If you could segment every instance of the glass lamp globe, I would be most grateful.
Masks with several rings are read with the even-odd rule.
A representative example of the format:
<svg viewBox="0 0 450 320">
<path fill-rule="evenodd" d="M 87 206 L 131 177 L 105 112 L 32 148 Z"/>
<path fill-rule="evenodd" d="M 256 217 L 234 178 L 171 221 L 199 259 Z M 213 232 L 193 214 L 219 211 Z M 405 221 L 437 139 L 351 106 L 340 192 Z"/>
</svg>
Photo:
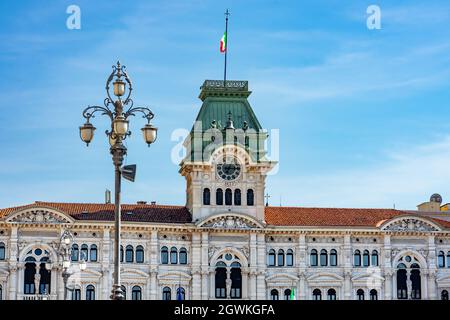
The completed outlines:
<svg viewBox="0 0 450 320">
<path fill-rule="evenodd" d="M 125 135 L 128 131 L 128 121 L 122 116 L 120 116 L 116 118 L 113 123 L 113 129 L 115 134 L 121 135 Z"/>
<path fill-rule="evenodd" d="M 94 136 L 94 132 L 96 128 L 90 123 L 88 122 L 86 122 L 83 126 L 79 127 L 80 133 L 80 139 L 88 145 L 92 140 Z"/>
<path fill-rule="evenodd" d="M 157 136 L 157 132 L 158 128 L 153 126 L 152 124 L 147 124 L 141 129 L 142 131 L 145 142 L 149 145 L 156 141 Z"/>
<path fill-rule="evenodd" d="M 125 93 L 125 82 L 119 79 L 118 79 L 113 83 L 114 89 L 114 95 L 119 96 L 119 97 L 124 95 Z"/>
<path fill-rule="evenodd" d="M 65 245 L 69 245 L 71 241 L 70 237 L 67 236 L 66 235 L 63 239 Z"/>
</svg>

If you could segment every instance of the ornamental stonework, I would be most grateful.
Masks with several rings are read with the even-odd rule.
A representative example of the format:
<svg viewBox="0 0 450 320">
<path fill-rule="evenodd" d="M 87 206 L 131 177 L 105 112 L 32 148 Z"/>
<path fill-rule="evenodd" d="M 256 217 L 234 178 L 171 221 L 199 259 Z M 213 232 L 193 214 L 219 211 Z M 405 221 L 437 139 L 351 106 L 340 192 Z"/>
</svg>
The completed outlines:
<svg viewBox="0 0 450 320">
<path fill-rule="evenodd" d="M 205 227 L 213 228 L 234 229 L 246 229 L 257 228 L 258 226 L 254 223 L 244 218 L 233 216 L 222 216 L 207 223 L 202 226 Z"/>
<path fill-rule="evenodd" d="M 439 231 L 436 227 L 432 225 L 421 220 L 411 218 L 407 219 L 403 219 L 392 223 L 383 228 L 383 230 L 388 231 L 394 231 L 425 232 Z"/>
<path fill-rule="evenodd" d="M 16 215 L 7 220 L 10 222 L 22 223 L 27 224 L 31 224 L 48 223 L 57 224 L 70 223 L 69 220 L 48 211 L 44 210 L 34 210 L 30 211 L 27 211 L 21 214 Z"/>
</svg>

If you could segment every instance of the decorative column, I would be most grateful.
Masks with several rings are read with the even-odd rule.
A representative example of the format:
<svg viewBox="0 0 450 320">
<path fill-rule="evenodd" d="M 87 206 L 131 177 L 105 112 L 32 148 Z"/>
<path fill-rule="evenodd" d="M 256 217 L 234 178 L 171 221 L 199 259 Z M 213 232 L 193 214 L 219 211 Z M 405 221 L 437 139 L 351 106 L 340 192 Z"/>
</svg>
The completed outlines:
<svg viewBox="0 0 450 320">
<path fill-rule="evenodd" d="M 101 253 L 100 257 L 102 277 L 101 279 L 102 287 L 102 300 L 109 300 L 109 291 L 112 286 L 112 282 L 110 283 L 112 276 L 111 272 L 112 268 L 110 253 L 112 250 L 111 240 L 110 233 L 110 229 L 107 227 L 103 229 L 103 236 L 101 246 Z M 81 279 L 84 271 L 80 271 Z"/>
<path fill-rule="evenodd" d="M 157 282 L 159 249 L 158 232 L 156 229 L 153 229 L 150 234 L 149 252 L 150 270 L 149 269 L 150 277 L 150 284 L 148 290 L 150 300 L 158 300 L 158 284 Z"/>
<path fill-rule="evenodd" d="M 385 300 L 393 300 L 393 277 L 394 272 L 392 268 L 391 255 L 391 236 L 388 234 L 384 234 L 384 245 L 380 257 L 381 258 L 380 265 L 384 266 L 385 284 Z"/>
<path fill-rule="evenodd" d="M 392 300 L 392 278 L 393 272 L 391 268 L 388 269 L 390 270 L 385 270 L 384 277 L 385 275 L 385 285 L 384 300 Z"/>
<path fill-rule="evenodd" d="M 351 300 L 352 294 L 352 286 L 351 282 L 352 272 L 352 253 L 351 238 L 350 234 L 346 234 L 344 237 L 344 247 L 343 245 L 345 258 L 344 263 L 344 300 Z"/>
<path fill-rule="evenodd" d="M 249 263 L 250 267 L 249 274 L 249 297 L 252 301 L 257 299 L 257 285 L 258 255 L 257 234 L 253 232 L 251 234 L 250 232 L 249 250 L 250 248 L 249 257 Z"/>
<path fill-rule="evenodd" d="M 201 234 L 195 231 L 192 235 L 192 254 L 191 258 L 192 262 L 191 268 L 192 274 L 192 299 L 196 300 L 200 300 L 202 297 L 202 292 L 201 269 Z"/>
<path fill-rule="evenodd" d="M 427 287 L 428 299 L 433 300 L 434 300 L 438 299 L 436 287 L 436 274 L 437 270 L 435 260 L 436 262 L 436 254 L 435 237 L 434 235 L 430 235 L 429 237 L 428 235 L 428 256 L 427 254 L 428 262 L 428 272 Z"/>
<path fill-rule="evenodd" d="M 241 293 L 242 299 L 249 299 L 248 290 L 248 285 L 249 279 L 248 274 L 249 276 L 249 272 L 248 268 L 244 268 L 241 268 L 242 286 L 242 295 Z"/>
<path fill-rule="evenodd" d="M 208 300 L 208 291 L 209 263 L 209 237 L 208 232 L 202 232 L 201 249 L 201 299 L 204 300 Z"/>
<path fill-rule="evenodd" d="M 257 293 L 257 299 L 262 300 L 266 299 L 266 283 L 265 279 L 266 269 L 266 251 L 265 234 L 259 233 L 257 236 Z"/>
<path fill-rule="evenodd" d="M 298 273 L 299 281 L 297 285 L 297 291 L 296 295 L 297 299 L 303 300 L 307 300 L 306 291 L 307 291 L 306 286 L 305 276 L 307 264 L 307 255 L 306 234 L 300 234 L 298 238 L 297 253 L 295 261 L 298 265 Z"/>
<path fill-rule="evenodd" d="M 158 272 L 156 267 L 155 269 L 154 267 L 150 269 L 150 278 L 149 295 L 149 299 L 152 300 L 159 300 L 158 295 L 158 289 L 157 276 Z"/>
<path fill-rule="evenodd" d="M 437 299 L 436 288 L 436 269 L 432 270 L 429 270 L 428 273 L 427 283 L 428 299 L 432 300 L 436 300 Z"/>
<path fill-rule="evenodd" d="M 9 270 L 10 274 L 8 279 L 9 281 L 9 290 L 8 299 L 12 300 L 16 300 L 17 296 L 17 290 L 20 285 L 17 280 L 17 271 L 23 275 L 23 269 L 24 267 L 22 263 L 19 268 L 18 259 L 18 227 L 12 225 L 11 231 L 8 249 L 9 249 L 9 254 L 7 255 L 10 261 L 9 266 Z M 7 291 L 5 285 L 5 294 Z M 23 280 L 22 283 L 21 281 L 23 288 Z"/>
</svg>

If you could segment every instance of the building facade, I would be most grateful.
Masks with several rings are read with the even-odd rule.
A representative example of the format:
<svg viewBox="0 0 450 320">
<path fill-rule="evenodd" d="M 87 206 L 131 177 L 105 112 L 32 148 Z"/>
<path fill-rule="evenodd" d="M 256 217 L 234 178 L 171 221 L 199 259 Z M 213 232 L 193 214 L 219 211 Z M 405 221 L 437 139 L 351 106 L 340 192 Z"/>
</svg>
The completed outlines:
<svg viewBox="0 0 450 320">
<path fill-rule="evenodd" d="M 186 206 L 176 206 L 140 203 L 122 205 L 122 221 L 121 272 L 123 288 L 127 299 L 180 299 L 232 299 L 255 300 L 272 299 L 325 300 L 438 299 L 447 300 L 450 289 L 450 215 L 438 194 L 419 206 L 417 212 L 388 209 L 355 209 L 288 207 L 271 207 L 264 204 L 265 181 L 268 173 L 277 163 L 266 158 L 265 142 L 267 134 L 258 121 L 247 99 L 250 93 L 247 81 L 206 81 L 201 88 L 200 99 L 203 103 L 185 145 L 188 154 L 181 163 L 179 172 L 186 180 Z M 25 300 L 48 299 L 63 299 L 65 290 L 62 276 L 61 237 L 66 230 L 73 234 L 68 299 L 84 300 L 109 299 L 112 286 L 113 256 L 114 208 L 112 204 L 37 202 L 27 205 L 0 210 L 0 299 Z M 87 269 L 79 270 L 80 260 L 87 261 Z"/>
</svg>

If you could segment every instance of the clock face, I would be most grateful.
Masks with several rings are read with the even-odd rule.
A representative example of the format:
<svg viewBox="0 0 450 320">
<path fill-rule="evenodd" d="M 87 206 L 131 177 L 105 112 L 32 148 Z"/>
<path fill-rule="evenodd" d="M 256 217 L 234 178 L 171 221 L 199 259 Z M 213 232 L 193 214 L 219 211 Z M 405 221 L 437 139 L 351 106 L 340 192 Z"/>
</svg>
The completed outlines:
<svg viewBox="0 0 450 320">
<path fill-rule="evenodd" d="M 217 164 L 217 172 L 218 176 L 224 180 L 229 181 L 236 180 L 234 179 L 238 178 L 241 172 L 241 165 L 234 159 L 226 159 L 228 160 L 223 163 L 221 163 Z"/>
</svg>

